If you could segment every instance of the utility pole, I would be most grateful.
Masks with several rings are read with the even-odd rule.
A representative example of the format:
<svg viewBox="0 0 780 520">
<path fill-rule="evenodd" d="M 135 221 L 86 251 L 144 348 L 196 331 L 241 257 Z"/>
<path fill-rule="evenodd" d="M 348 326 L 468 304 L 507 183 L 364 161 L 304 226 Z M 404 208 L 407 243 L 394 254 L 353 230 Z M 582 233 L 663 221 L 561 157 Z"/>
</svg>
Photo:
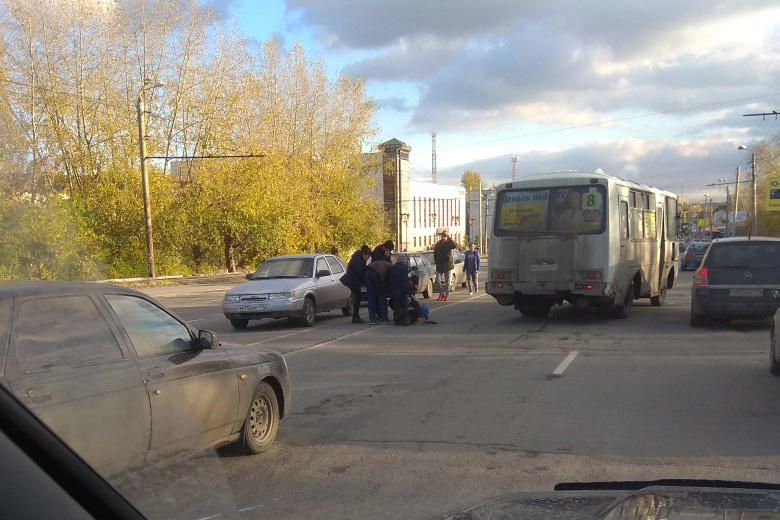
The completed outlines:
<svg viewBox="0 0 780 520">
<path fill-rule="evenodd" d="M 155 272 L 152 223 L 148 176 L 146 169 L 145 144 L 145 136 L 146 130 L 144 112 L 145 112 L 144 85 L 139 92 L 136 105 L 137 111 L 139 138 L 140 163 L 141 171 L 143 200 L 145 223 L 147 247 L 147 260 L 148 274 L 150 278 L 155 278 Z"/>
<path fill-rule="evenodd" d="M 726 218 L 725 222 L 726 232 L 726 237 L 730 237 L 729 228 L 729 210 L 730 196 L 729 187 L 730 186 L 726 185 Z"/>
<path fill-rule="evenodd" d="M 482 183 L 480 179 L 479 186 L 478 206 L 479 218 L 479 234 L 480 254 L 484 254 L 484 248 L 483 246 L 484 242 L 483 223 L 482 200 Z"/>
<path fill-rule="evenodd" d="M 434 184 L 437 183 L 437 176 L 436 153 L 436 132 L 432 132 L 432 181 Z"/>
<path fill-rule="evenodd" d="M 734 223 L 735 237 L 737 234 L 738 209 L 739 197 L 739 192 L 740 180 L 741 168 L 739 165 L 736 170 L 735 198 L 734 209 Z"/>
</svg>

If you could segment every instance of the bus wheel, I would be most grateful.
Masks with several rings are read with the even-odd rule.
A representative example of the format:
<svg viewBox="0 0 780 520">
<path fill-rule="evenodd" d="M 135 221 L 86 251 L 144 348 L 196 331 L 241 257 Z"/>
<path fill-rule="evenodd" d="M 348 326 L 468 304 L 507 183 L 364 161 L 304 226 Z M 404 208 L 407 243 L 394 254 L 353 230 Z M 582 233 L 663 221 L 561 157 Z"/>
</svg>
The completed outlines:
<svg viewBox="0 0 780 520">
<path fill-rule="evenodd" d="M 651 304 L 654 306 L 661 306 L 665 300 L 666 295 L 667 291 L 667 285 L 665 284 L 660 288 L 659 295 L 651 297 Z"/>
<path fill-rule="evenodd" d="M 633 283 L 627 289 L 625 299 L 624 297 L 624 302 L 615 309 L 615 313 L 616 317 L 623 319 L 628 318 L 631 312 L 632 307 L 634 298 L 633 291 Z"/>
</svg>

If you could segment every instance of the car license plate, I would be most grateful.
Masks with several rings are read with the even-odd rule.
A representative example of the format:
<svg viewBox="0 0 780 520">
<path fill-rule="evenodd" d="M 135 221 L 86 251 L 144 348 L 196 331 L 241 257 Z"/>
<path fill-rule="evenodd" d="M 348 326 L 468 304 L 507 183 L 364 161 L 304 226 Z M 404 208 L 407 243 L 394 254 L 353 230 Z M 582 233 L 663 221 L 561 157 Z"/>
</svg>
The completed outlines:
<svg viewBox="0 0 780 520">
<path fill-rule="evenodd" d="M 260 311 L 265 310 L 266 306 L 265 304 L 261 304 L 259 305 L 251 305 L 241 306 L 239 307 L 239 311 L 249 312 L 256 311 Z"/>
<path fill-rule="evenodd" d="M 729 296 L 736 297 L 761 297 L 763 294 L 763 289 L 729 289 Z"/>
</svg>

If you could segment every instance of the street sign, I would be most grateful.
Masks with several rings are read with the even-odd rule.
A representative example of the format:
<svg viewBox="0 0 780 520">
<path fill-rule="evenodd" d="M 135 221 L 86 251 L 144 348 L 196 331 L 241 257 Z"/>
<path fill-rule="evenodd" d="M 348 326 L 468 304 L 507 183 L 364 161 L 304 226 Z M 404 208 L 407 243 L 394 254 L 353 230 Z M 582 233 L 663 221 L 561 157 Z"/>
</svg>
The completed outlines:
<svg viewBox="0 0 780 520">
<path fill-rule="evenodd" d="M 767 184 L 766 211 L 780 211 L 780 178 L 771 178 L 767 180 Z"/>
</svg>

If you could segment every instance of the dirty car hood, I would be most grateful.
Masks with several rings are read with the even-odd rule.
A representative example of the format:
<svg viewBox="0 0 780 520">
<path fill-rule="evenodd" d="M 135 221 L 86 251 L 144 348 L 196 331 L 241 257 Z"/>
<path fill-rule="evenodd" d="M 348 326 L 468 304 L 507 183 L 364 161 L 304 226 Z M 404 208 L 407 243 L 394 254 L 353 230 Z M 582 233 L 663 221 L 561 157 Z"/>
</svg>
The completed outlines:
<svg viewBox="0 0 780 520">
<path fill-rule="evenodd" d="M 713 481 L 706 486 L 671 486 L 653 485 L 631 490 L 612 489 L 570 490 L 547 493 L 526 493 L 507 495 L 488 501 L 458 513 L 440 517 L 440 520 L 506 520 L 510 519 L 539 520 L 559 519 L 564 520 L 662 520 L 744 518 L 780 518 L 780 486 L 771 484 L 724 483 Z M 748 488 L 747 485 L 755 485 L 759 488 Z"/>
</svg>

